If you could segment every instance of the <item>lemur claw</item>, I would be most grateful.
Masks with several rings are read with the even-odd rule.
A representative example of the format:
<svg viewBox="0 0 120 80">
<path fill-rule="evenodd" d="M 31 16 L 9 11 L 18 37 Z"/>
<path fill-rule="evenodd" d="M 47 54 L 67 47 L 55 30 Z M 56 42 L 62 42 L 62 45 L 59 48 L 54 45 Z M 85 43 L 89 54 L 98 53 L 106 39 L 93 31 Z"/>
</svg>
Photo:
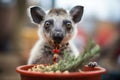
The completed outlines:
<svg viewBox="0 0 120 80">
<path fill-rule="evenodd" d="M 88 65 L 89 67 L 93 67 L 93 68 L 97 66 L 98 65 L 97 62 L 89 62 Z"/>
</svg>

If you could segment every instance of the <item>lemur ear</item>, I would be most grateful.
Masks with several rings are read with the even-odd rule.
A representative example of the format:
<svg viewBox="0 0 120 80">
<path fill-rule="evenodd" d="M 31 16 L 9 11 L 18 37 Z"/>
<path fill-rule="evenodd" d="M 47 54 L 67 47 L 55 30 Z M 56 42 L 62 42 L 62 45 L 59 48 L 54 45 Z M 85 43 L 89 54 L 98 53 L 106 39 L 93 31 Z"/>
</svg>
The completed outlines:
<svg viewBox="0 0 120 80">
<path fill-rule="evenodd" d="M 38 24 L 40 24 L 40 22 L 44 20 L 45 14 L 45 12 L 39 7 L 31 7 L 30 9 L 30 13 L 33 21 Z"/>
<path fill-rule="evenodd" d="M 81 19 L 83 14 L 84 8 L 83 6 L 77 6 L 73 7 L 70 11 L 70 15 L 72 16 L 72 20 L 76 23 L 78 23 Z"/>
</svg>

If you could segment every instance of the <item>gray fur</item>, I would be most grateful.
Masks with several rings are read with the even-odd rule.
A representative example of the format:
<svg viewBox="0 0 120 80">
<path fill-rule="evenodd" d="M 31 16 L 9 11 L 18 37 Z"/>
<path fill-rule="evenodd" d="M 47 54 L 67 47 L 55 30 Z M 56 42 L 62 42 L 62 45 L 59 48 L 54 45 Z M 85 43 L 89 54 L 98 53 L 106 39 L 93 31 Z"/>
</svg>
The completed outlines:
<svg viewBox="0 0 120 80">
<path fill-rule="evenodd" d="M 60 57 L 59 59 L 63 58 L 63 56 L 64 52 L 73 56 L 78 56 L 79 54 L 79 53 L 73 44 L 72 41 L 77 32 L 76 27 L 75 28 L 76 24 L 72 19 L 74 16 L 71 16 L 72 13 L 67 13 L 67 11 L 63 9 L 51 9 L 48 13 L 48 14 L 44 15 L 46 14 L 42 14 L 40 13 L 44 13 L 42 9 L 39 9 L 39 7 L 34 7 L 36 8 L 32 8 L 30 9 L 35 9 L 33 13 L 31 14 L 34 22 L 39 24 L 40 28 L 39 26 L 38 34 L 40 35 L 40 40 L 37 41 L 35 45 L 31 51 L 30 57 L 28 63 L 29 64 L 52 64 L 53 62 L 53 57 L 54 53 L 51 51 L 55 48 L 53 46 L 54 44 L 53 39 L 51 35 L 51 34 L 55 32 L 56 29 L 61 31 L 63 34 L 63 39 L 60 43 L 61 47 L 59 48 L 61 52 L 59 53 Z M 66 27 L 66 23 L 64 23 L 64 20 L 68 20 L 71 24 L 71 29 L 69 31 L 65 28 L 68 28 Z M 47 20 L 52 20 L 52 21 L 48 27 L 47 25 L 48 29 L 46 29 L 46 24 L 45 26 L 46 21 L 49 21 Z M 80 16 L 76 17 L 77 15 L 75 16 L 74 20 L 76 18 L 82 17 Z M 78 14 L 79 11 L 76 11 L 76 13 L 73 14 Z M 70 44 L 66 46 L 66 43 L 68 43 Z M 40 18 L 36 17 L 36 13 L 38 17 L 39 15 L 39 17 Z M 73 9 L 72 9 L 73 12 L 75 10 Z M 78 8 L 77 6 L 75 9 L 76 10 L 76 8 Z M 77 9 L 79 10 L 81 9 Z M 39 22 L 41 23 L 38 23 Z"/>
<path fill-rule="evenodd" d="M 30 56 L 28 64 L 48 64 L 46 63 L 52 64 L 53 63 L 52 58 L 53 60 L 53 54 L 55 53 L 52 53 L 52 51 L 53 47 L 43 41 L 42 42 L 44 43 L 42 43 L 38 41 L 34 47 L 31 52 L 31 56 Z M 63 58 L 63 54 L 64 52 L 70 54 L 71 56 L 75 56 L 75 55 L 72 49 L 71 50 L 71 45 L 70 44 L 67 46 L 63 46 L 59 49 L 62 51 L 58 54 L 60 54 L 60 58 Z"/>
</svg>

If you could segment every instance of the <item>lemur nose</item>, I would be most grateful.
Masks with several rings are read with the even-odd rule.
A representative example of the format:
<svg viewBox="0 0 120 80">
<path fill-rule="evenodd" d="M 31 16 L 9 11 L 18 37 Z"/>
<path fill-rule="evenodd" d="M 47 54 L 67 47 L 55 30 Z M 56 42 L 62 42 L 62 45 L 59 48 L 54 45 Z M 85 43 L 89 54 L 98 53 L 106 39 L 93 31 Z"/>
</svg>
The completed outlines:
<svg viewBox="0 0 120 80">
<path fill-rule="evenodd" d="M 63 35 L 62 31 L 55 31 L 52 36 L 55 43 L 60 43 L 63 39 Z"/>
<path fill-rule="evenodd" d="M 61 36 L 61 32 L 57 32 L 56 31 L 55 36 Z"/>
</svg>

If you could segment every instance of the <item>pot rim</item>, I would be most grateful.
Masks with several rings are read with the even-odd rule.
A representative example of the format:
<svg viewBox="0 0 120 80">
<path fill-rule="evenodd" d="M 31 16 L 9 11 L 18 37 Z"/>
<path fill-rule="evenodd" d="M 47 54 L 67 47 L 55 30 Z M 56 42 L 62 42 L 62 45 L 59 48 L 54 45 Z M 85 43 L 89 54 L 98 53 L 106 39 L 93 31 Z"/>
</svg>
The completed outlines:
<svg viewBox="0 0 120 80">
<path fill-rule="evenodd" d="M 106 71 L 107 70 L 101 67 L 97 67 L 91 68 L 92 70 L 91 71 L 87 71 L 75 72 L 71 72 L 67 74 L 68 73 L 49 73 L 37 72 L 33 72 L 27 71 L 28 69 L 34 66 L 35 65 L 21 65 L 23 66 L 19 66 L 16 68 L 16 72 L 20 73 L 21 75 L 32 76 L 42 76 L 46 77 L 47 76 L 52 77 L 56 76 L 54 77 L 64 77 L 75 76 L 73 77 L 78 76 L 88 76 L 86 77 L 91 76 L 100 75 L 105 73 Z M 83 67 L 86 68 L 90 68 L 87 66 Z M 26 69 L 27 69 L 27 70 L 26 71 Z"/>
</svg>

